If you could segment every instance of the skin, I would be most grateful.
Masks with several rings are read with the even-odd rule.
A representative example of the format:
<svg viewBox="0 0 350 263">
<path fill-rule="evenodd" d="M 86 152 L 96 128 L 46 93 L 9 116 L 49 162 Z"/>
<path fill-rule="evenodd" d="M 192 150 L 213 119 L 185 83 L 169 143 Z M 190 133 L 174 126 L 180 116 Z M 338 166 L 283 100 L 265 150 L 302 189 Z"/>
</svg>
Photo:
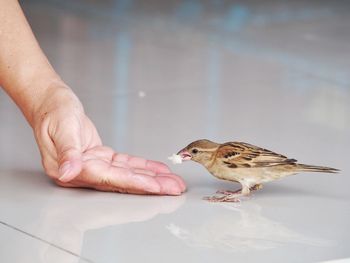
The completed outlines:
<svg viewBox="0 0 350 263">
<path fill-rule="evenodd" d="M 18 2 L 14 0 L 0 0 L 0 84 L 21 110 L 32 129 L 42 157 L 42 164 L 47 175 L 51 177 L 58 185 L 66 187 L 85 187 L 103 191 L 110 191 L 126 193 L 143 194 L 180 195 L 186 188 L 184 181 L 178 176 L 172 173 L 166 165 L 162 163 L 115 152 L 111 148 L 104 146 L 93 123 L 86 115 L 79 99 L 57 74 L 42 51 L 34 36 Z"/>
</svg>

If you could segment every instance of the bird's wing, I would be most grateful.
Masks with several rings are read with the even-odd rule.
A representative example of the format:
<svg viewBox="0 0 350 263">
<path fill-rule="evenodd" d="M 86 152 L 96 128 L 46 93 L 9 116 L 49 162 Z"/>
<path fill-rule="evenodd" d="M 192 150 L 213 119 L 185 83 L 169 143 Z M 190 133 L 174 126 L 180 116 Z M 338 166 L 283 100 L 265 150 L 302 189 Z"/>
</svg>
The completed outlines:
<svg viewBox="0 0 350 263">
<path fill-rule="evenodd" d="M 245 143 L 241 142 L 229 142 L 223 144 L 218 148 L 216 158 L 226 165 L 231 168 L 239 168 L 262 167 L 266 167 L 284 164 L 289 164 L 296 163 L 297 160 L 293 159 L 290 159 L 285 156 L 276 153 L 269 150 Z"/>
</svg>

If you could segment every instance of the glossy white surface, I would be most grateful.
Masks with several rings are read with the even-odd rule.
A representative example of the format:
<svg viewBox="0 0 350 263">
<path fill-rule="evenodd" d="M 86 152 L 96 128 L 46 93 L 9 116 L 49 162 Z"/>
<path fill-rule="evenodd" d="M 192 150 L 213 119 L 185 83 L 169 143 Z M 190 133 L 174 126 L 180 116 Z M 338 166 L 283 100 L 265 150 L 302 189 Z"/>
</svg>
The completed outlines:
<svg viewBox="0 0 350 263">
<path fill-rule="evenodd" d="M 30 236 L 28 233 L 22 233 L 17 229 L 11 229 L 11 226 L 4 225 L 0 225 L 0 253 L 2 262 L 71 262 L 77 262 L 79 257 L 80 256 L 72 254 L 63 248 L 55 247 L 54 244 L 49 244 L 46 242 L 35 237 Z M 80 262 L 89 262 L 81 258 L 80 258 Z"/>
<path fill-rule="evenodd" d="M 345 2 L 314 1 L 310 4 L 298 1 L 252 1 L 248 4 L 228 1 L 81 1 L 26 1 L 24 8 L 36 35 L 56 69 L 78 94 L 106 144 L 122 151 L 166 162 L 187 181 L 188 191 L 181 197 L 139 196 L 97 192 L 83 189 L 64 189 L 56 186 L 42 173 L 38 151 L 30 130 L 18 110 L 1 90 L 0 99 L 0 262 L 7 262 L 296 262 L 319 262 L 350 257 L 350 206 L 348 150 L 350 146 L 350 30 L 349 5 Z M 166 158 L 199 137 L 221 142 L 232 140 L 245 141 L 282 153 L 306 163 L 332 166 L 343 170 L 339 175 L 315 174 L 302 174 L 271 183 L 240 204 L 211 204 L 200 199 L 220 189 L 234 189 L 239 186 L 212 178 L 204 168 L 189 162 L 174 166 Z"/>
</svg>

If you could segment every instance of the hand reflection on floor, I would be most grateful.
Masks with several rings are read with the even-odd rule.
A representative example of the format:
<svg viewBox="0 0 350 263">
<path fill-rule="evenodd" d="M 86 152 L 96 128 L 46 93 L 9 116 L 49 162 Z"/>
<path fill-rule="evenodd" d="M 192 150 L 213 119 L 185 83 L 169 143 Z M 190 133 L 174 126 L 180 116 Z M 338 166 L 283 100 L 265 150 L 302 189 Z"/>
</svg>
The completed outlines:
<svg viewBox="0 0 350 263">
<path fill-rule="evenodd" d="M 136 222 L 143 222 L 151 219 L 160 214 L 170 214 L 177 210 L 185 201 L 185 196 L 170 197 L 148 196 L 136 196 L 115 194 L 115 197 L 104 200 L 90 198 L 91 203 L 89 205 L 83 200 L 79 206 L 79 202 L 74 202 L 74 204 L 64 204 L 46 210 L 40 231 L 45 235 L 49 233 L 54 234 L 49 239 L 56 244 L 66 248 L 78 255 L 81 254 L 84 237 L 84 233 L 91 230 L 101 229 L 106 227 Z M 50 252 L 50 246 L 45 253 L 47 258 L 51 259 Z"/>
<path fill-rule="evenodd" d="M 28 211 L 26 218 L 17 218 L 9 227 L 20 230 L 24 234 L 39 241 L 40 246 L 34 254 L 38 262 L 49 262 L 53 263 L 60 262 L 70 263 L 81 262 L 90 262 L 90 260 L 81 256 L 85 233 L 92 230 L 100 230 L 107 227 L 131 223 L 148 221 L 160 214 L 171 214 L 181 207 L 186 200 L 186 196 L 147 196 L 97 192 L 93 190 L 85 190 L 61 188 L 50 182 L 50 180 L 40 172 L 15 170 L 17 171 L 0 171 L 2 178 L 3 187 L 0 192 L 0 199 L 4 197 L 9 205 L 0 205 L 1 211 L 8 217 L 1 218 L 6 222 L 10 222 L 10 217 L 17 214 L 10 208 L 16 204 L 18 211 Z M 17 253 L 14 262 L 23 262 L 27 259 L 21 253 Z M 18 250 L 25 249 L 25 243 L 16 244 Z M 11 195 L 10 191 L 15 188 L 23 190 Z"/>
</svg>

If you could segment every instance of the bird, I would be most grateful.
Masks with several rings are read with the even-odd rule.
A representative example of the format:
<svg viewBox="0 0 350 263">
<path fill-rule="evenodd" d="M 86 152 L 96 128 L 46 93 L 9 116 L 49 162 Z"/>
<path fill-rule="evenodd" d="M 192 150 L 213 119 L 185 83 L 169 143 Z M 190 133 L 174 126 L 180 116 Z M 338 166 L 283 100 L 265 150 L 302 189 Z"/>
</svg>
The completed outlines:
<svg viewBox="0 0 350 263">
<path fill-rule="evenodd" d="M 177 153 L 181 158 L 182 161 L 192 160 L 202 165 L 214 176 L 219 179 L 235 182 L 241 184 L 241 189 L 234 191 L 217 191 L 215 196 L 202 198 L 211 202 L 241 202 L 240 198 L 248 195 L 253 191 L 262 189 L 264 183 L 274 181 L 296 173 L 305 172 L 337 173 L 341 170 L 329 167 L 310 165 L 298 163 L 296 159 L 289 158 L 281 154 L 250 144 L 243 142 L 234 142 L 218 143 L 205 139 L 201 139 L 191 143 Z"/>
</svg>

